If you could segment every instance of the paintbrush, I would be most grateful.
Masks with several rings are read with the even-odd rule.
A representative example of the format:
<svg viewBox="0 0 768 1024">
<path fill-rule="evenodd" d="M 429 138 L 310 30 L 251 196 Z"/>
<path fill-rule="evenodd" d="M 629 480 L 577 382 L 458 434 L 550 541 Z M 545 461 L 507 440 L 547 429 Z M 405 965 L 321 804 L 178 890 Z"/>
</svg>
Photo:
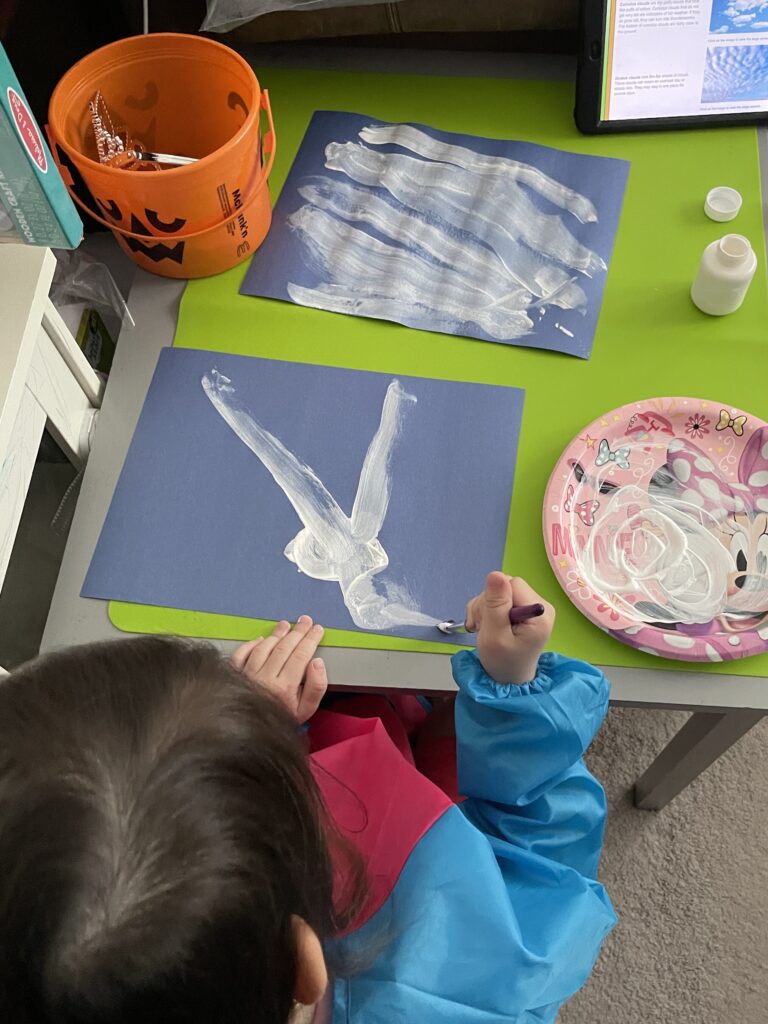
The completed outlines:
<svg viewBox="0 0 768 1024">
<path fill-rule="evenodd" d="M 538 617 L 544 614 L 545 608 L 543 604 L 539 603 L 515 607 L 509 610 L 509 621 L 511 626 L 518 625 L 530 619 Z M 442 632 L 448 634 L 453 634 L 463 632 L 468 632 L 465 622 L 457 623 L 452 620 L 448 620 L 437 624 L 437 628 Z"/>
</svg>

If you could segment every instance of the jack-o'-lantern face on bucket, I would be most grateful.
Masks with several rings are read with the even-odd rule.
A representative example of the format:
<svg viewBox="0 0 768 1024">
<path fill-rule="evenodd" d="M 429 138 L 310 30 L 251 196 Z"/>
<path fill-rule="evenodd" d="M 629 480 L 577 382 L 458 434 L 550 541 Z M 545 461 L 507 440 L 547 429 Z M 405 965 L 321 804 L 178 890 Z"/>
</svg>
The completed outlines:
<svg viewBox="0 0 768 1024">
<path fill-rule="evenodd" d="M 125 235 L 125 245 L 134 253 L 139 253 L 155 264 L 167 259 L 181 266 L 184 258 L 185 240 L 176 240 L 168 244 L 160 237 L 157 242 L 150 240 L 155 233 L 175 235 L 183 231 L 187 220 L 174 216 L 161 216 L 159 212 L 144 208 L 141 218 L 130 212 L 130 224 L 123 223 L 124 212 L 114 199 L 106 200 L 93 196 L 79 170 L 66 153 L 60 146 L 56 146 L 57 162 L 65 174 L 65 180 L 85 208 L 100 220 L 104 219 L 137 235 L 147 236 L 146 240 Z"/>
</svg>

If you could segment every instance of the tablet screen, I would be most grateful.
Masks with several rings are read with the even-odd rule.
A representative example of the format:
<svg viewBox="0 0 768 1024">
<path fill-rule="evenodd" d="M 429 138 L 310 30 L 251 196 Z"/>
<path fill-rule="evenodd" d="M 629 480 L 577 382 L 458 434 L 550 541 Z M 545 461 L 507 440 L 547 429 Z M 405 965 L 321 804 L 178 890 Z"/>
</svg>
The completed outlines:
<svg viewBox="0 0 768 1024">
<path fill-rule="evenodd" d="M 606 0 L 601 101 L 601 121 L 616 121 L 709 115 L 756 114 L 768 111 L 768 0 Z"/>
</svg>

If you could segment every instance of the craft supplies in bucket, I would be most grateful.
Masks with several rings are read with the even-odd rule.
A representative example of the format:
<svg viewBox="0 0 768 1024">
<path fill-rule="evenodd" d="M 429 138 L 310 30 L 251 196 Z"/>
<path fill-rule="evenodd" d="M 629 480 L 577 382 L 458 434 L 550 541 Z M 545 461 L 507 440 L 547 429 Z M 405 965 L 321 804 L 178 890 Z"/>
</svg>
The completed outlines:
<svg viewBox="0 0 768 1024">
<path fill-rule="evenodd" d="M 230 48 L 200 37 L 176 34 L 159 34 L 125 39 L 102 48 L 84 58 L 63 76 L 50 101 L 48 130 L 54 154 L 73 198 L 101 223 L 113 230 L 124 249 L 137 264 L 152 272 L 171 277 L 202 277 L 225 270 L 247 258 L 264 239 L 272 217 L 267 184 L 274 156 L 275 137 L 268 95 L 260 86 L 250 66 Z M 100 92 L 114 119 L 147 149 L 195 158 L 193 163 L 158 170 L 128 169 L 99 162 L 89 105 Z M 267 131 L 262 140 L 261 110 L 266 113 Z"/>
</svg>

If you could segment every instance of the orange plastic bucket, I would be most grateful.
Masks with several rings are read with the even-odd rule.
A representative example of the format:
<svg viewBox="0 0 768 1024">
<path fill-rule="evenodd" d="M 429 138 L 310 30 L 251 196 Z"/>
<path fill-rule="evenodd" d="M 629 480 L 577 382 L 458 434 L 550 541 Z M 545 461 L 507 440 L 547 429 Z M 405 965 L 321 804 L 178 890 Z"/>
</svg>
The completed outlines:
<svg viewBox="0 0 768 1024">
<path fill-rule="evenodd" d="M 267 183 L 274 156 L 275 138 L 268 93 L 262 90 L 250 66 L 230 48 L 202 37 L 169 33 L 128 38 L 101 48 L 81 60 L 63 76 L 50 99 L 48 132 L 53 153 L 73 198 L 93 216 L 114 231 L 125 251 L 142 267 L 167 277 L 195 277 L 218 273 L 243 260 L 263 241 L 272 218 Z M 157 171 L 133 171 L 99 164 L 87 104 L 100 89 L 116 125 L 123 125 L 148 149 L 199 158 L 194 164 Z M 265 111 L 269 130 L 261 140 L 261 110 Z"/>
<path fill-rule="evenodd" d="M 89 212 L 98 222 L 111 229 L 121 248 L 141 268 L 161 276 L 184 279 L 211 276 L 232 268 L 249 257 L 265 239 L 271 222 L 271 212 L 266 177 L 263 177 L 252 195 L 243 202 L 233 217 L 216 225 L 191 234 L 168 234 L 161 237 L 144 235 L 129 231 L 93 213 L 72 193 L 76 203 Z"/>
</svg>

